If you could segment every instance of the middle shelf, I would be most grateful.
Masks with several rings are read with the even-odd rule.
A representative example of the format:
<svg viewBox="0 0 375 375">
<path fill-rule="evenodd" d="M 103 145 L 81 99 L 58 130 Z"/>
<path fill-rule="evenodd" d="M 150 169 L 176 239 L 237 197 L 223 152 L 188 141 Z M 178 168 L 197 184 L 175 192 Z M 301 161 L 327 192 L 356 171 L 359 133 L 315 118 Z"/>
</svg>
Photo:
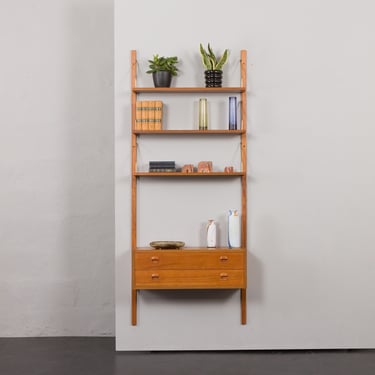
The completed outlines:
<svg viewBox="0 0 375 375">
<path fill-rule="evenodd" d="M 233 177 L 244 176 L 244 172 L 233 172 L 229 173 L 225 172 L 217 172 L 201 173 L 195 172 L 191 173 L 175 172 L 136 172 L 135 171 L 134 176 L 139 177 L 204 177 L 202 178 L 209 177 Z"/>
<path fill-rule="evenodd" d="M 176 129 L 172 130 L 134 130 L 133 133 L 139 135 L 145 135 L 163 134 L 165 135 L 172 134 L 179 135 L 177 134 L 198 135 L 235 135 L 244 134 L 245 130 L 244 129 L 236 130 L 221 130 L 217 129 L 203 130 L 179 130 Z"/>
</svg>

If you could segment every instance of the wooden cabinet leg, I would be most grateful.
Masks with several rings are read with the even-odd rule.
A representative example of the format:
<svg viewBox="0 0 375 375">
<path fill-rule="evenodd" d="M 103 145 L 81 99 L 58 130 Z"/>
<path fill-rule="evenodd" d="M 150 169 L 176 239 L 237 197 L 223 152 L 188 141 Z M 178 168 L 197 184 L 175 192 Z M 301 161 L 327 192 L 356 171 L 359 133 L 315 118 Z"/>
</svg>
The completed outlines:
<svg viewBox="0 0 375 375">
<path fill-rule="evenodd" d="M 132 325 L 137 325 L 137 291 L 138 290 L 134 289 L 132 291 Z"/>
<path fill-rule="evenodd" d="M 246 289 L 241 289 L 241 324 L 245 325 L 247 322 L 246 302 Z"/>
</svg>

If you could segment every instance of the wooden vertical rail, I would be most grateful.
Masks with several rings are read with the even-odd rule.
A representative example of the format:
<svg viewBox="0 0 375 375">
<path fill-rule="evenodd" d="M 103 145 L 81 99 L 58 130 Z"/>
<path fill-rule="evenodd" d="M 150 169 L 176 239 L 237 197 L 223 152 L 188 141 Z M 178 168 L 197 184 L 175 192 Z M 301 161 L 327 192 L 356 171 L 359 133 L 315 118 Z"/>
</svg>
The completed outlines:
<svg viewBox="0 0 375 375">
<path fill-rule="evenodd" d="M 135 251 L 137 243 L 137 208 L 136 195 L 137 183 L 135 174 L 137 165 L 137 138 L 134 132 L 136 125 L 136 102 L 137 96 L 135 91 L 136 83 L 137 62 L 136 51 L 132 49 L 131 54 L 131 116 L 132 158 L 131 174 L 132 186 L 132 196 L 131 225 L 132 230 L 131 239 L 131 246 L 132 268 L 133 271 L 135 267 Z M 137 325 L 137 291 L 135 288 L 135 276 L 132 270 L 132 292 L 131 321 L 132 325 Z"/>
<path fill-rule="evenodd" d="M 132 308 L 131 306 L 132 312 L 132 325 L 136 325 L 137 323 L 137 291 L 136 289 L 132 289 Z"/>
<path fill-rule="evenodd" d="M 244 289 L 241 289 L 241 297 L 240 295 L 241 301 L 241 324 L 246 325 L 247 321 L 247 312 L 246 305 L 247 307 L 246 300 L 246 288 L 242 288 Z"/>
<path fill-rule="evenodd" d="M 242 128 L 244 131 L 241 136 L 241 157 L 242 169 L 244 173 L 242 180 L 242 208 L 241 212 L 242 216 L 242 231 L 241 235 L 242 241 L 242 247 L 246 249 L 247 243 L 247 232 L 246 228 L 247 220 L 247 208 L 246 204 L 247 198 L 247 148 L 247 141 L 247 95 L 246 91 L 247 87 L 246 83 L 247 81 L 246 72 L 247 58 L 245 50 L 241 50 L 241 87 L 245 89 L 241 94 L 242 116 L 241 120 L 242 122 Z"/>
<path fill-rule="evenodd" d="M 241 56 L 240 60 L 241 68 L 241 85 L 245 90 L 241 94 L 242 116 L 241 120 L 242 122 L 242 129 L 245 130 L 241 137 L 241 153 L 242 169 L 244 173 L 241 178 L 242 198 L 241 210 L 242 218 L 242 228 L 241 237 L 242 246 L 245 250 L 245 276 L 244 274 L 245 281 L 245 285 L 247 285 L 247 218 L 247 91 L 247 50 L 241 50 Z M 241 290 L 241 323 L 246 324 L 247 317 L 246 316 L 246 288 Z"/>
</svg>

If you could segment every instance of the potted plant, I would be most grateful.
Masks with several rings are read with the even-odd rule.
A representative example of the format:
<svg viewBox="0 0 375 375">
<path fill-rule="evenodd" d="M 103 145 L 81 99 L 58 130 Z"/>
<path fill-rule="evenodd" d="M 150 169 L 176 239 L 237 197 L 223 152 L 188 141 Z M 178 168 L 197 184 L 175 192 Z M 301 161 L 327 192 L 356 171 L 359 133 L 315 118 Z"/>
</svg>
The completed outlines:
<svg viewBox="0 0 375 375">
<path fill-rule="evenodd" d="M 172 76 L 176 76 L 178 72 L 176 65 L 179 62 L 177 56 L 168 57 L 160 56 L 157 54 L 155 54 L 152 60 L 148 60 L 149 64 L 149 70 L 145 73 L 152 74 L 153 78 L 154 86 L 157 87 L 170 87 L 171 83 Z"/>
<path fill-rule="evenodd" d="M 206 87 L 222 87 L 222 73 L 223 75 L 222 69 L 224 65 L 227 61 L 229 52 L 226 48 L 221 56 L 216 56 L 208 42 L 207 51 L 200 43 L 200 52 L 203 64 L 206 69 L 205 73 L 205 77 Z"/>
</svg>

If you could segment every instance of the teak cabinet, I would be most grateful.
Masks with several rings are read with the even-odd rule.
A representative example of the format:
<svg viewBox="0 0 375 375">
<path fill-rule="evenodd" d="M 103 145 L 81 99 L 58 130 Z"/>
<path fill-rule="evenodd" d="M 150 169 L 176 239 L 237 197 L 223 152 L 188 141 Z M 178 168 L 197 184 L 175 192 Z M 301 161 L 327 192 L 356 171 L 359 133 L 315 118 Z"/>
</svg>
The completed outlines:
<svg viewBox="0 0 375 375">
<path fill-rule="evenodd" d="M 247 106 L 247 54 L 245 50 L 241 50 L 240 57 L 240 70 L 241 78 L 239 87 L 228 87 L 212 88 L 198 87 L 144 88 L 136 86 L 137 66 L 136 50 L 132 50 L 131 55 L 131 105 L 132 127 L 132 209 L 131 213 L 132 237 L 131 241 L 132 259 L 132 325 L 137 325 L 137 294 L 139 290 L 184 289 L 240 289 L 241 315 L 241 323 L 246 324 L 247 254 L 247 142 L 246 138 L 247 120 L 246 110 Z M 162 250 L 150 248 L 138 247 L 137 234 L 137 204 L 138 184 L 140 179 L 153 177 L 174 178 L 182 179 L 187 178 L 194 178 L 197 183 L 204 183 L 205 179 L 213 177 L 239 179 L 241 186 L 241 248 L 218 247 L 211 249 L 204 247 L 192 248 L 186 247 L 174 250 Z M 196 172 L 187 174 L 180 172 L 145 172 L 137 170 L 138 144 L 138 137 L 145 136 L 150 134 L 159 134 L 166 137 L 170 135 L 183 137 L 187 135 L 200 137 L 213 135 L 230 136 L 234 135 L 239 137 L 240 146 L 241 170 L 230 173 L 222 172 L 200 173 Z M 136 130 L 136 103 L 142 93 L 177 95 L 180 93 L 203 94 L 208 96 L 213 93 L 218 94 L 236 94 L 240 96 L 240 122 L 237 130 L 194 130 L 190 129 L 182 130 L 167 129 L 157 130 Z"/>
</svg>

